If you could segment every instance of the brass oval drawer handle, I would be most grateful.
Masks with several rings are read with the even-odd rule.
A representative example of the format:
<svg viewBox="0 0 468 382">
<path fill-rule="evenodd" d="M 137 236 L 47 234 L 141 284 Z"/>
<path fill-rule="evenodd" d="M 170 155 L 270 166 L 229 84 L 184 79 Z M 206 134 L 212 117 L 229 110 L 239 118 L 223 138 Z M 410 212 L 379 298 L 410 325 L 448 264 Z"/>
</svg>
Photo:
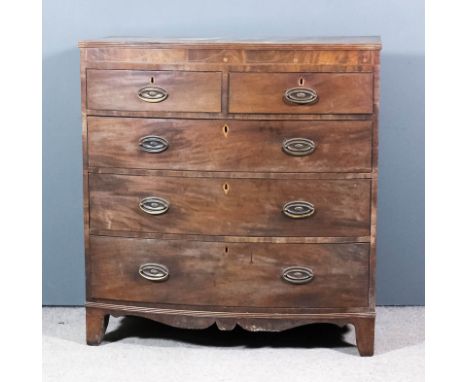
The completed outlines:
<svg viewBox="0 0 468 382">
<path fill-rule="evenodd" d="M 315 212 L 315 206 L 311 203 L 304 201 L 291 201 L 283 205 L 283 213 L 288 217 L 297 219 L 311 217 Z"/>
<path fill-rule="evenodd" d="M 162 198 L 158 197 L 147 197 L 140 200 L 139 206 L 141 210 L 148 214 L 153 215 L 162 215 L 168 211 L 170 205 L 168 201 Z"/>
<path fill-rule="evenodd" d="M 317 93 L 314 89 L 301 87 L 294 88 L 290 88 L 286 90 L 283 96 L 284 103 L 301 105 L 314 104 L 319 101 L 319 97 Z"/>
<path fill-rule="evenodd" d="M 167 91 L 164 89 L 160 87 L 151 86 L 147 86 L 138 90 L 138 97 L 142 100 L 146 102 L 153 103 L 158 103 L 163 101 L 167 99 L 169 95 Z"/>
<path fill-rule="evenodd" d="M 315 142 L 309 139 L 303 138 L 291 138 L 289 139 L 285 139 L 282 144 L 283 151 L 289 155 L 296 156 L 303 156 L 308 155 L 314 152 L 317 146 Z"/>
<path fill-rule="evenodd" d="M 307 267 L 299 266 L 292 266 L 283 269 L 282 274 L 282 279 L 287 282 L 294 284 L 304 284 L 309 282 L 313 280 L 314 276 L 312 269 Z"/>
<path fill-rule="evenodd" d="M 169 275 L 169 269 L 165 266 L 161 264 L 153 263 L 142 264 L 139 268 L 139 274 L 144 278 L 148 280 L 155 281 L 164 281 L 168 279 Z"/>
<path fill-rule="evenodd" d="M 141 150 L 150 153 L 160 153 L 168 149 L 169 145 L 168 141 L 165 139 L 161 137 L 157 136 L 145 136 L 139 139 L 139 145 Z"/>
</svg>

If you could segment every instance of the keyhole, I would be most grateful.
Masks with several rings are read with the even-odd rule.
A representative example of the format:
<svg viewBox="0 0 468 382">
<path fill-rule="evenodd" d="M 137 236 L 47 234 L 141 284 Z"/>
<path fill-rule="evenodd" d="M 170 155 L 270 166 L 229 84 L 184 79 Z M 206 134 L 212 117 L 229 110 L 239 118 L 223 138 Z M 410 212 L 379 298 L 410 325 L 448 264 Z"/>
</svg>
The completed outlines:
<svg viewBox="0 0 468 382">
<path fill-rule="evenodd" d="M 298 81 L 298 84 L 301 86 L 305 85 L 304 84 L 304 78 L 300 77 Z"/>
<path fill-rule="evenodd" d="M 225 249 L 225 253 L 228 253 L 228 248 L 226 245 Z"/>
<path fill-rule="evenodd" d="M 224 125 L 222 131 L 223 129 L 223 135 L 224 133 L 225 137 L 227 137 L 229 130 L 229 126 L 226 124 Z"/>
<path fill-rule="evenodd" d="M 226 182 L 223 186 L 223 190 L 226 195 L 229 191 L 229 187 L 230 188 L 228 184 Z"/>
<path fill-rule="evenodd" d="M 150 79 L 150 83 L 153 84 L 154 84 L 154 77 L 151 77 Z"/>
</svg>

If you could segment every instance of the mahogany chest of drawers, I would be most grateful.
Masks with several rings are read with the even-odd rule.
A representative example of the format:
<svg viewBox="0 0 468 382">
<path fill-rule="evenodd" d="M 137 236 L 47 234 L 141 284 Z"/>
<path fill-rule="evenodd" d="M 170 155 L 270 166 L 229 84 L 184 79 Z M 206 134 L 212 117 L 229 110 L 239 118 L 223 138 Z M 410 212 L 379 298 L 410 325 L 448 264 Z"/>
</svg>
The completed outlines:
<svg viewBox="0 0 468 382">
<path fill-rule="evenodd" d="M 84 223 L 85 229 L 87 344 L 101 343 L 109 316 L 137 315 L 178 327 L 200 329 L 216 324 L 220 330 L 231 330 L 237 325 L 249 331 L 278 331 L 306 324 L 320 322 L 354 325 L 360 355 L 372 355 L 374 346 L 377 165 L 377 128 L 379 104 L 380 40 L 372 36 L 294 41 L 234 42 L 203 40 L 184 41 L 120 40 L 111 39 L 81 42 L 81 69 L 84 177 Z"/>
</svg>

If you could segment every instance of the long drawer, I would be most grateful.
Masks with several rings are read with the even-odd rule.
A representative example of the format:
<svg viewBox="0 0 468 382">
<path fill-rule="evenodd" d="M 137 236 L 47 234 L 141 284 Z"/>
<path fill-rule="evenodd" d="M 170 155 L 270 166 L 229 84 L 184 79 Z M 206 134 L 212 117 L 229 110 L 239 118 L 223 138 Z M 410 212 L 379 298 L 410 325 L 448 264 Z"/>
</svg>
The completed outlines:
<svg viewBox="0 0 468 382">
<path fill-rule="evenodd" d="M 134 302 L 197 305 L 271 307 L 299 308 L 362 307 L 368 306 L 369 244 L 256 244 L 234 243 L 228 244 L 211 242 L 118 238 L 90 236 L 90 270 L 89 281 L 91 298 Z"/>
<path fill-rule="evenodd" d="M 90 192 L 90 226 L 92 232 L 111 230 L 187 234 L 257 236 L 369 236 L 371 179 L 339 180 L 319 180 L 235 179 L 117 175 L 111 174 L 90 174 L 89 182 Z"/>
<path fill-rule="evenodd" d="M 110 70 L 103 70 L 87 69 L 87 108 L 95 110 L 140 111 L 179 112 L 221 112 L 221 72 L 169 71 Z"/>
<path fill-rule="evenodd" d="M 299 114 L 367 114 L 373 112 L 373 73 L 229 73 L 229 113 L 276 113 Z"/>
<path fill-rule="evenodd" d="M 91 167 L 133 168 L 214 171 L 315 172 L 369 172 L 371 168 L 372 133 L 370 121 L 277 121 L 193 120 L 127 118 L 88 117 L 88 143 L 89 163 Z"/>
</svg>

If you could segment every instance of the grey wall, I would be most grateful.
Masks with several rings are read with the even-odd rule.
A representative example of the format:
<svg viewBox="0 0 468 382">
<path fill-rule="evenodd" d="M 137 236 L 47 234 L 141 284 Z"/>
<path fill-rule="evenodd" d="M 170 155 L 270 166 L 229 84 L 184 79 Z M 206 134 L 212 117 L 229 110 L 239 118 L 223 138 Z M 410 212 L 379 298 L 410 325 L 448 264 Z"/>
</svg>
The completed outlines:
<svg viewBox="0 0 468 382">
<path fill-rule="evenodd" d="M 80 0 L 43 0 L 43 304 L 80 305 L 84 300 L 84 269 L 82 217 L 82 185 L 79 62 L 78 40 L 111 36 L 188 37 L 286 37 L 324 35 L 381 35 L 385 46 L 382 55 L 382 95 L 381 99 L 379 212 L 377 294 L 379 304 L 424 304 L 424 18 L 424 2 L 420 0 L 370 0 L 338 1 L 334 0 L 254 1 L 240 0 L 223 2 L 219 0 L 202 1 Z"/>
</svg>

